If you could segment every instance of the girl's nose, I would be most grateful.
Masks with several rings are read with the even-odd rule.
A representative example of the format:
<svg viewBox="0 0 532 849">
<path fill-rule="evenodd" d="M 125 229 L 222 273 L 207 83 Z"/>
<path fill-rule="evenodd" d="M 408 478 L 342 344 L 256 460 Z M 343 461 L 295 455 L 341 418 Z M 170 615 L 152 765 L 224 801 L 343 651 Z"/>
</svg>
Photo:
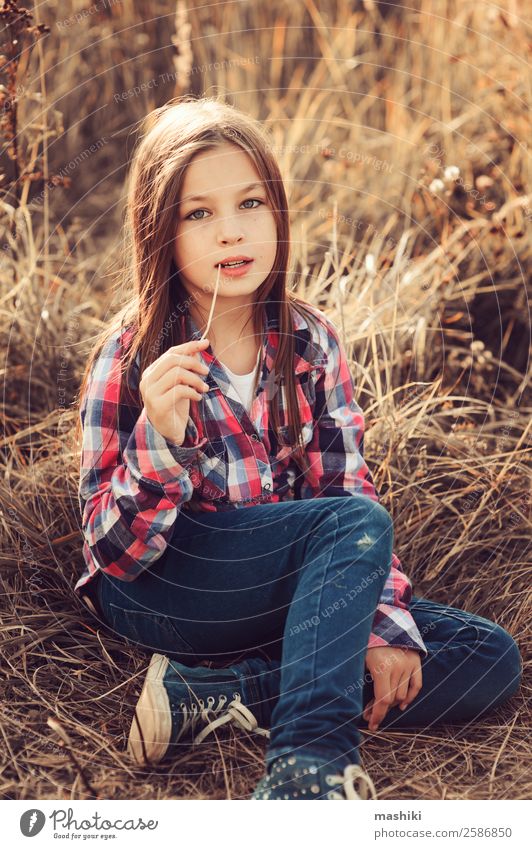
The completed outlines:
<svg viewBox="0 0 532 849">
<path fill-rule="evenodd" d="M 243 239 L 243 235 L 241 229 L 237 224 L 232 225 L 227 221 L 221 223 L 218 237 L 220 244 L 233 244 L 239 242 Z"/>
</svg>

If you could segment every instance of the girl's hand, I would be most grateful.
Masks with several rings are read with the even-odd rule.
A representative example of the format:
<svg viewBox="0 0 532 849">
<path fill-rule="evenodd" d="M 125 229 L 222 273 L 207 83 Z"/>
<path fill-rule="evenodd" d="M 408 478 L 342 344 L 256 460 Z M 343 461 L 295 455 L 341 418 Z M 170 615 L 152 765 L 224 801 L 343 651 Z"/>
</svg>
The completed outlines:
<svg viewBox="0 0 532 849">
<path fill-rule="evenodd" d="M 208 339 L 190 341 L 170 348 L 156 360 L 144 371 L 139 384 L 139 388 L 148 418 L 157 431 L 170 441 L 178 445 L 183 443 L 189 414 L 190 400 L 199 400 L 209 387 L 199 375 L 209 373 L 208 368 L 195 353 L 209 345 Z"/>
<path fill-rule="evenodd" d="M 375 647 L 367 650 L 365 664 L 373 679 L 374 691 L 374 697 L 368 703 L 363 712 L 363 717 L 368 723 L 369 730 L 375 731 L 390 707 L 398 704 L 402 710 L 417 696 L 422 686 L 422 675 L 420 654 L 416 650 L 391 647 Z"/>
</svg>

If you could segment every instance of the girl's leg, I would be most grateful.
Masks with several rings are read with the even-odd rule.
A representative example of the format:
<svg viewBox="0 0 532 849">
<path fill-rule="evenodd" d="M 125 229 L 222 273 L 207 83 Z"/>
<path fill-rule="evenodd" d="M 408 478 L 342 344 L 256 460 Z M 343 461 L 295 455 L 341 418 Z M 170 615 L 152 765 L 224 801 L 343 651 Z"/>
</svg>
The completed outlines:
<svg viewBox="0 0 532 849">
<path fill-rule="evenodd" d="M 362 693 L 349 687 L 350 682 L 363 679 L 366 652 L 376 608 L 390 567 L 393 539 L 391 516 L 381 506 L 364 497 L 326 499 L 323 510 L 306 545 L 305 557 L 313 567 L 302 572 L 290 606 L 284 632 L 280 673 L 280 696 L 272 714 L 270 743 L 266 757 L 267 767 L 282 755 L 292 752 L 315 754 L 341 773 L 346 764 L 359 762 L 358 747 L 360 735 L 353 717 L 362 706 Z"/>
<path fill-rule="evenodd" d="M 363 680 L 365 655 L 376 607 L 390 567 L 393 538 L 392 519 L 381 505 L 362 495 L 260 505 L 239 510 L 210 513 L 180 513 L 168 551 L 136 580 L 126 583 L 102 574 L 100 603 L 114 630 L 154 651 L 172 651 L 177 660 L 191 666 L 206 658 L 221 662 L 238 653 L 266 651 L 282 638 L 282 657 L 278 700 L 272 716 L 269 761 L 291 749 L 305 749 L 333 760 L 335 767 L 358 761 L 357 748 L 360 736 L 352 717 L 362 711 L 362 692 L 350 686 L 354 680 Z M 330 605 L 335 605 L 335 616 L 321 615 Z M 345 604 L 336 604 L 340 594 Z"/>
<path fill-rule="evenodd" d="M 403 712 L 396 706 L 389 709 L 379 728 L 427 727 L 440 723 L 453 723 L 481 717 L 510 698 L 519 687 L 522 674 L 522 660 L 517 644 L 507 631 L 495 623 L 477 615 L 423 598 L 412 596 L 410 610 L 428 650 L 427 658 L 422 658 L 423 685 L 419 694 Z M 274 659 L 267 661 L 256 657 L 248 658 L 238 665 L 247 677 L 256 701 L 265 700 L 274 705 L 278 697 L 281 677 L 280 662 Z M 363 681 L 354 682 L 354 686 L 362 690 L 362 703 L 364 708 L 373 696 L 373 686 L 370 675 L 366 671 Z M 367 728 L 368 723 L 360 714 L 355 719 L 360 728 Z"/>
<path fill-rule="evenodd" d="M 507 700 L 519 687 L 522 671 L 521 658 L 518 646 L 509 633 L 496 623 L 474 614 L 426 599 L 412 596 L 410 609 L 428 650 L 428 655 L 422 659 L 422 690 L 403 712 L 396 706 L 390 708 L 381 724 L 380 728 L 427 727 L 440 723 L 451 723 L 473 719 L 484 715 Z M 366 680 L 364 684 L 363 703 L 367 704 L 372 695 L 372 684 Z M 367 723 L 360 715 L 357 719 L 359 727 L 367 727 Z"/>
</svg>

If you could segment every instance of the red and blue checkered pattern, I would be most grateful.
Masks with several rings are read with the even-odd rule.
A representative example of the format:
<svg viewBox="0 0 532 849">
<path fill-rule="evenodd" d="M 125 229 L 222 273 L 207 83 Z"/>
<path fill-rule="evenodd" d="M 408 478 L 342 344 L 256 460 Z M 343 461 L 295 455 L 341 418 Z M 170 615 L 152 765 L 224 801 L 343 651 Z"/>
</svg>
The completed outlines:
<svg viewBox="0 0 532 849">
<path fill-rule="evenodd" d="M 211 346 L 198 354 L 209 367 L 209 390 L 200 401 L 192 401 L 184 443 L 179 447 L 162 436 L 150 422 L 140 400 L 137 407 L 119 403 L 120 357 L 132 340 L 132 327 L 119 330 L 108 340 L 94 364 L 80 408 L 83 433 L 79 488 L 78 492 L 84 538 L 83 555 L 86 566 L 74 589 L 77 593 L 99 570 L 125 581 L 132 581 L 164 553 L 180 510 L 214 511 L 238 509 L 261 503 L 361 494 L 377 502 L 379 498 L 363 455 L 364 416 L 354 397 L 354 384 L 337 329 L 322 311 L 312 306 L 316 329 L 294 309 L 295 358 L 294 363 L 298 400 L 304 423 L 303 433 L 310 469 L 304 476 L 295 463 L 289 449 L 280 447 L 269 418 L 269 403 L 279 391 L 280 432 L 288 434 L 283 376 L 274 374 L 274 359 L 280 337 L 278 315 L 271 299 L 266 306 L 260 379 L 249 415 Z M 414 648 L 426 655 L 427 650 L 408 607 L 413 589 L 395 553 L 375 616 L 368 647 L 383 646 Z M 187 309 L 180 316 L 184 339 L 200 338 L 200 333 Z M 133 395 L 138 398 L 138 358 L 129 378 Z"/>
</svg>

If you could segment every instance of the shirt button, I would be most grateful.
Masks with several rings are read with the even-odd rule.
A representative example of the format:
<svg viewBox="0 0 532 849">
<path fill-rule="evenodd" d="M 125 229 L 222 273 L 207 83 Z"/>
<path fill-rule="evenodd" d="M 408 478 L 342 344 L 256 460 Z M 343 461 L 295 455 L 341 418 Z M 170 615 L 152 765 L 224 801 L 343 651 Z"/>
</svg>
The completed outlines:
<svg viewBox="0 0 532 849">
<path fill-rule="evenodd" d="M 264 486 L 264 489 L 269 491 L 270 489 L 271 491 L 271 485 L 270 483 L 266 483 Z"/>
<path fill-rule="evenodd" d="M 252 433 L 254 434 L 251 434 L 251 439 L 255 441 L 260 441 L 259 438 L 259 437 L 256 433 Z"/>
</svg>

